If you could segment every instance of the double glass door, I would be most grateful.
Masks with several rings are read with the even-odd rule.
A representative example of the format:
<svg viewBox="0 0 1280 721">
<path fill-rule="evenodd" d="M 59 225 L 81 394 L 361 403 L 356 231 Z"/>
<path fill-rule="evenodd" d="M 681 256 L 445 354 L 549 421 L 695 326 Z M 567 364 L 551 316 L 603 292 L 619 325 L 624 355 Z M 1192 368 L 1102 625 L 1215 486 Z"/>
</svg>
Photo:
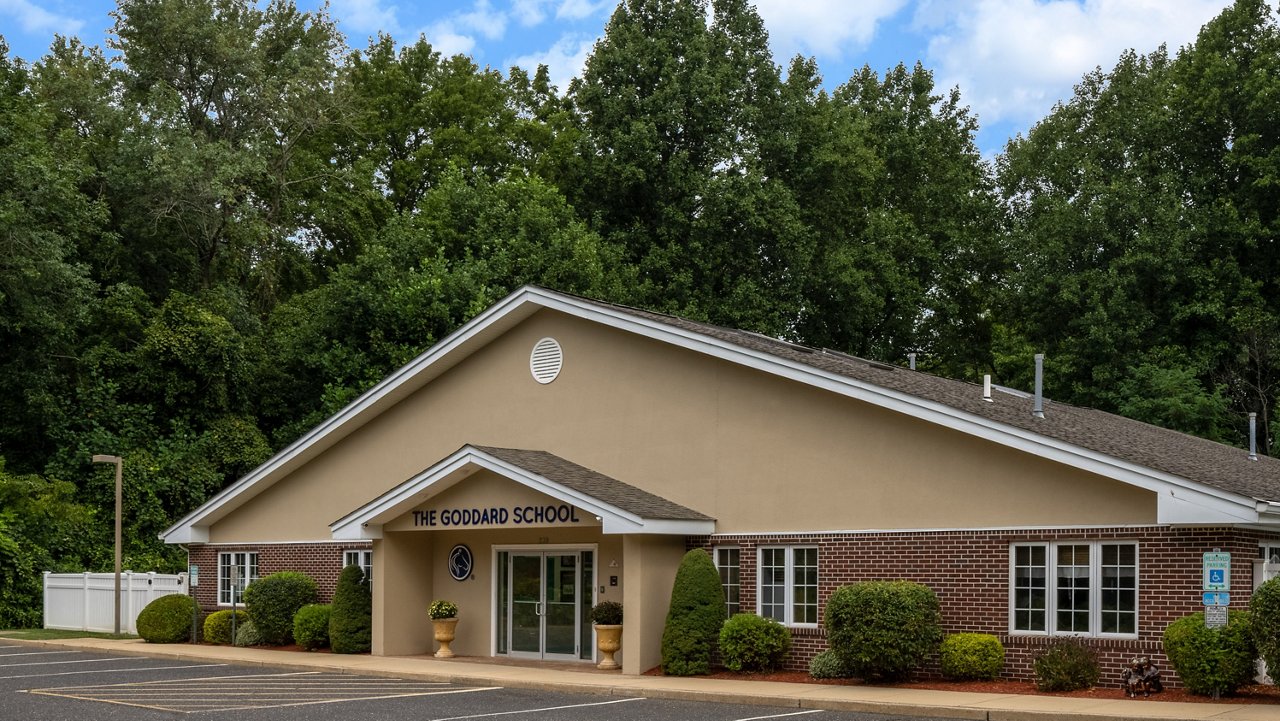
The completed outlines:
<svg viewBox="0 0 1280 721">
<path fill-rule="evenodd" d="M 499 553 L 500 574 L 503 570 L 506 582 L 499 585 L 500 628 L 499 650 L 518 657 L 561 660 L 591 659 L 590 629 L 588 618 L 593 582 L 592 551 L 512 551 Z"/>
</svg>

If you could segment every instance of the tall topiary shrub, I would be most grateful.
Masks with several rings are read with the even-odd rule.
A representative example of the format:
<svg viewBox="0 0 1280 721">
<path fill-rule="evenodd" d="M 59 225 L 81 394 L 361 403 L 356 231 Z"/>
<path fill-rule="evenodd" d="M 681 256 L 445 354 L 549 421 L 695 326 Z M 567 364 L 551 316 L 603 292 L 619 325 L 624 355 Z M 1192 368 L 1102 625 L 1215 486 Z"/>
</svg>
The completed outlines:
<svg viewBox="0 0 1280 721">
<path fill-rule="evenodd" d="M 748 613 L 738 613 L 727 620 L 722 626 L 719 637 L 720 651 L 725 667 L 733 671 L 760 671 L 773 670 L 780 667 L 790 648 L 791 638 L 789 630 L 777 621 Z"/>
<path fill-rule="evenodd" d="M 1249 611 L 1229 611 L 1227 627 L 1209 628 L 1205 626 L 1204 613 L 1198 612 L 1176 620 L 1167 627 L 1164 634 L 1165 651 L 1172 665 L 1187 688 L 1193 693 L 1218 697 L 1232 692 L 1251 681 L 1254 674 L 1254 662 L 1257 656 L 1251 627 Z"/>
<path fill-rule="evenodd" d="M 279 572 L 252 582 L 244 592 L 244 600 L 247 612 L 264 642 L 269 645 L 284 645 L 292 642 L 293 617 L 302 606 L 316 602 L 316 584 L 310 577 L 298 572 Z"/>
<path fill-rule="evenodd" d="M 1280 686 L 1280 576 L 1265 582 L 1253 593 L 1249 605 L 1249 610 L 1252 616 L 1252 627 L 1253 639 L 1261 658 L 1266 662 L 1269 674 L 1275 684 Z"/>
<path fill-rule="evenodd" d="M 331 650 L 335 653 L 365 653 L 371 650 L 372 620 L 372 604 L 369 586 L 360 567 L 354 565 L 345 567 L 339 577 L 331 606 L 329 633 Z"/>
<path fill-rule="evenodd" d="M 158 598 L 149 603 L 139 614 L 136 622 L 137 634 L 149 643 L 178 643 L 190 640 L 196 604 L 190 596 L 174 594 Z"/>
<path fill-rule="evenodd" d="M 683 676 L 708 673 L 713 650 L 727 611 L 718 573 L 708 553 L 700 548 L 688 552 L 681 561 L 675 578 L 670 605 L 662 638 L 662 664 L 664 673 Z"/>
<path fill-rule="evenodd" d="M 937 597 L 929 587 L 906 581 L 874 581 L 839 587 L 827 601 L 824 620 L 830 647 L 841 656 L 845 666 L 854 675 L 872 681 L 900 678 L 921 664 L 927 655 L 937 649 L 942 639 L 941 618 Z"/>
</svg>

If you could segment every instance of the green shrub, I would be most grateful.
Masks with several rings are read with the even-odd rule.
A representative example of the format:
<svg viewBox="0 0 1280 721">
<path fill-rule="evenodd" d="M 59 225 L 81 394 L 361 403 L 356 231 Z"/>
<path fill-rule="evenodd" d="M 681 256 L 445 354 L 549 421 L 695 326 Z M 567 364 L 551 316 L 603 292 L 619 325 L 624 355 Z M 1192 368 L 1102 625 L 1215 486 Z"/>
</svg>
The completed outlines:
<svg viewBox="0 0 1280 721">
<path fill-rule="evenodd" d="M 307 650 L 315 650 L 329 647 L 330 643 L 329 629 L 331 616 L 331 606 L 326 604 L 309 604 L 299 609 L 293 619 L 293 635 L 297 644 Z"/>
<path fill-rule="evenodd" d="M 1249 603 L 1249 611 L 1252 617 L 1252 632 L 1254 641 L 1260 656 L 1266 663 L 1268 669 L 1280 670 L 1280 576 L 1265 582 L 1255 590 Z M 1280 685 L 1280 672 L 1269 673 L 1275 684 Z"/>
<path fill-rule="evenodd" d="M 1005 650 L 996 636 L 988 634 L 972 633 L 960 633 L 947 636 L 942 643 L 940 649 L 941 672 L 949 678 L 967 680 L 987 680 L 994 679 L 1003 667 Z"/>
<path fill-rule="evenodd" d="M 621 625 L 623 622 L 623 605 L 615 601 L 604 601 L 595 605 L 591 610 L 590 615 L 590 619 L 594 624 L 601 625 Z"/>
<path fill-rule="evenodd" d="M 269 645 L 285 645 L 292 641 L 293 615 L 303 606 L 316 601 L 316 584 L 310 577 L 298 572 L 279 572 L 252 582 L 244 591 L 244 600 L 247 612 L 265 643 Z"/>
<path fill-rule="evenodd" d="M 1165 653 L 1187 689 L 1193 693 L 1217 698 L 1251 682 L 1255 669 L 1256 648 L 1253 639 L 1249 613 L 1245 611 L 1229 611 L 1227 627 L 1207 628 L 1204 621 L 1204 612 L 1200 612 L 1178 619 L 1167 627 L 1164 634 Z"/>
<path fill-rule="evenodd" d="M 137 634 L 149 643 L 178 643 L 190 640 L 196 605 L 192 598 L 185 595 L 174 594 L 160 597 L 152 601 L 140 612 L 136 622 Z"/>
<path fill-rule="evenodd" d="M 809 664 L 809 673 L 814 679 L 850 678 L 854 675 L 845 662 L 844 657 L 833 649 L 827 649 L 814 657 Z"/>
<path fill-rule="evenodd" d="M 206 618 L 203 625 L 203 638 L 206 643 L 231 644 L 233 640 L 232 633 L 232 619 L 234 614 L 236 627 L 240 626 L 248 620 L 247 614 L 242 610 L 234 611 L 230 609 L 224 609 L 210 614 Z"/>
<path fill-rule="evenodd" d="M 1100 676 L 1100 669 L 1096 654 L 1092 649 L 1070 639 L 1057 639 L 1034 658 L 1035 685 L 1040 691 L 1069 691 L 1087 689 L 1097 684 Z"/>
<path fill-rule="evenodd" d="M 874 581 L 839 587 L 828 600 L 824 620 L 829 646 L 843 657 L 843 662 L 851 674 L 872 681 L 900 678 L 921 664 L 927 655 L 937 649 L 942 637 L 940 609 L 936 596 L 927 586 L 907 581 Z"/>
<path fill-rule="evenodd" d="M 234 646 L 244 647 L 248 647 L 264 645 L 264 642 L 251 619 L 246 618 L 243 623 L 237 622 L 237 627 Z"/>
<path fill-rule="evenodd" d="M 329 633 L 331 650 L 336 653 L 365 653 L 371 650 L 372 620 L 372 609 L 371 592 L 360 566 L 351 565 L 344 568 L 339 577 L 331 606 Z"/>
<path fill-rule="evenodd" d="M 446 600 L 435 600 L 429 605 L 428 612 L 429 617 L 433 620 L 456 618 L 458 614 L 458 607 L 454 602 Z"/>
<path fill-rule="evenodd" d="M 674 582 L 669 610 L 661 642 L 663 671 L 667 674 L 683 676 L 709 673 L 712 653 L 727 612 L 718 572 L 708 553 L 699 548 L 688 552 L 681 561 Z"/>
<path fill-rule="evenodd" d="M 719 637 L 720 654 L 726 668 L 733 671 L 758 671 L 773 670 L 780 667 L 790 648 L 791 638 L 789 630 L 777 621 L 748 613 L 739 613 L 728 619 L 722 626 Z"/>
</svg>

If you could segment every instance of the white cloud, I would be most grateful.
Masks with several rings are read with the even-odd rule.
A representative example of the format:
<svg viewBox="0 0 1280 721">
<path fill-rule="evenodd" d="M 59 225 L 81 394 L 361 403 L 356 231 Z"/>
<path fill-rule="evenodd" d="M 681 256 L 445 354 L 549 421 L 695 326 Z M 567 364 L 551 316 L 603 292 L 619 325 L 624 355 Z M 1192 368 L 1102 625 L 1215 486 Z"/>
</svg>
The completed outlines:
<svg viewBox="0 0 1280 721">
<path fill-rule="evenodd" d="M 398 9 L 395 5 L 381 6 L 382 0 L 333 0 L 331 15 L 339 20 L 344 30 L 350 33 L 373 35 L 379 32 L 396 35 L 401 29 L 397 16 Z"/>
<path fill-rule="evenodd" d="M 495 11 L 488 0 L 476 0 L 471 10 L 466 12 L 457 12 L 424 28 L 421 32 L 436 50 L 445 56 L 472 53 L 477 44 L 476 33 L 490 40 L 500 40 L 506 32 L 507 15 L 500 11 Z"/>
<path fill-rule="evenodd" d="M 505 33 L 507 18 L 505 13 L 493 9 L 488 0 L 476 0 L 473 9 L 469 12 L 456 14 L 451 20 L 459 27 L 478 32 L 488 39 L 501 39 Z"/>
<path fill-rule="evenodd" d="M 550 4 L 551 0 L 512 0 L 512 12 L 520 24 L 526 27 L 536 26 L 544 21 L 547 17 L 545 7 Z"/>
<path fill-rule="evenodd" d="M 795 54 L 843 57 L 851 50 L 869 45 L 874 37 L 879 23 L 896 14 L 908 0 L 756 0 L 756 8 L 764 20 L 776 61 L 785 66 Z"/>
<path fill-rule="evenodd" d="M 433 50 L 439 52 L 443 56 L 448 57 L 458 54 L 470 54 L 476 45 L 475 37 L 456 32 L 452 25 L 446 22 L 436 24 L 427 28 L 421 33 L 431 45 Z"/>
<path fill-rule="evenodd" d="M 611 8 L 616 6 L 616 2 L 612 0 L 600 0 L 596 2 L 589 0 L 563 0 L 556 12 L 557 19 L 581 20 L 595 15 L 607 7 Z"/>
<path fill-rule="evenodd" d="M 1164 42 L 1172 53 L 1194 40 L 1200 28 L 1223 10 L 1229 0 L 1082 0 L 984 0 L 971 4 L 925 0 L 917 10 L 914 20 L 917 29 L 935 33 L 928 43 L 928 64 L 934 68 L 940 89 L 958 85 L 966 102 L 976 111 L 984 127 L 999 122 L 1028 124 L 1047 114 L 1055 102 L 1071 97 L 1074 85 L 1086 73 L 1099 66 L 1108 71 L 1124 50 L 1131 48 L 1145 55 Z"/>
<path fill-rule="evenodd" d="M 552 84 L 556 86 L 560 93 L 564 93 L 570 80 L 574 77 L 580 76 L 596 41 L 595 37 L 570 34 L 562 36 L 549 50 L 521 56 L 507 61 L 506 66 L 518 66 L 526 70 L 532 76 L 539 65 L 547 65 Z"/>
<path fill-rule="evenodd" d="M 17 20 L 24 34 L 60 34 L 66 36 L 79 36 L 84 25 L 84 21 L 73 17 L 52 13 L 26 0 L 0 0 L 0 16 L 8 16 Z"/>
</svg>

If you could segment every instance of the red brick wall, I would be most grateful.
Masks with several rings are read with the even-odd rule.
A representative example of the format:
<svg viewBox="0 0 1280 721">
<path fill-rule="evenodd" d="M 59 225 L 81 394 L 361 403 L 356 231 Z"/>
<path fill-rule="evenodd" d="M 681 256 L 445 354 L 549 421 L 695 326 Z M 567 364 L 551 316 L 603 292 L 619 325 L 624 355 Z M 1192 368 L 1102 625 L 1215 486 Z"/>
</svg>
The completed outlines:
<svg viewBox="0 0 1280 721">
<path fill-rule="evenodd" d="M 1019 542 L 1074 540 L 1130 540 L 1138 543 L 1138 639 L 1085 639 L 1099 654 L 1105 685 L 1118 683 L 1120 666 L 1136 655 L 1148 655 L 1172 677 L 1160 640 L 1166 626 L 1174 619 L 1201 610 L 1202 554 L 1217 549 L 1232 553 L 1232 609 L 1243 609 L 1248 605 L 1252 583 L 1252 560 L 1257 556 L 1260 534 L 1228 528 L 1187 528 L 1145 527 L 1056 530 L 958 531 L 831 534 L 798 534 L 793 536 L 725 535 L 689 538 L 689 547 L 738 546 L 741 550 L 741 604 L 744 612 L 756 609 L 756 549 L 762 545 L 816 545 L 819 550 L 819 615 L 836 587 L 860 581 L 907 579 L 930 586 L 938 596 L 946 632 L 986 632 L 998 636 L 1006 649 L 1005 677 L 1031 680 L 1033 655 L 1050 641 L 1043 637 L 1012 636 L 1008 633 L 1010 545 Z M 793 647 L 787 667 L 803 671 L 813 656 L 827 648 L 823 629 L 793 629 Z M 922 675 L 937 675 L 936 658 L 923 669 Z"/>
<path fill-rule="evenodd" d="M 217 603 L 218 579 L 218 554 L 224 552 L 258 552 L 259 577 L 282 571 L 296 571 L 304 573 L 316 581 L 320 603 L 327 603 L 331 601 L 338 576 L 342 569 L 344 551 L 350 550 L 369 550 L 372 543 L 351 542 L 347 543 L 214 545 L 194 544 L 190 546 L 189 563 L 198 565 L 200 569 L 200 585 L 194 589 L 197 602 L 204 612 L 219 610 Z"/>
</svg>

